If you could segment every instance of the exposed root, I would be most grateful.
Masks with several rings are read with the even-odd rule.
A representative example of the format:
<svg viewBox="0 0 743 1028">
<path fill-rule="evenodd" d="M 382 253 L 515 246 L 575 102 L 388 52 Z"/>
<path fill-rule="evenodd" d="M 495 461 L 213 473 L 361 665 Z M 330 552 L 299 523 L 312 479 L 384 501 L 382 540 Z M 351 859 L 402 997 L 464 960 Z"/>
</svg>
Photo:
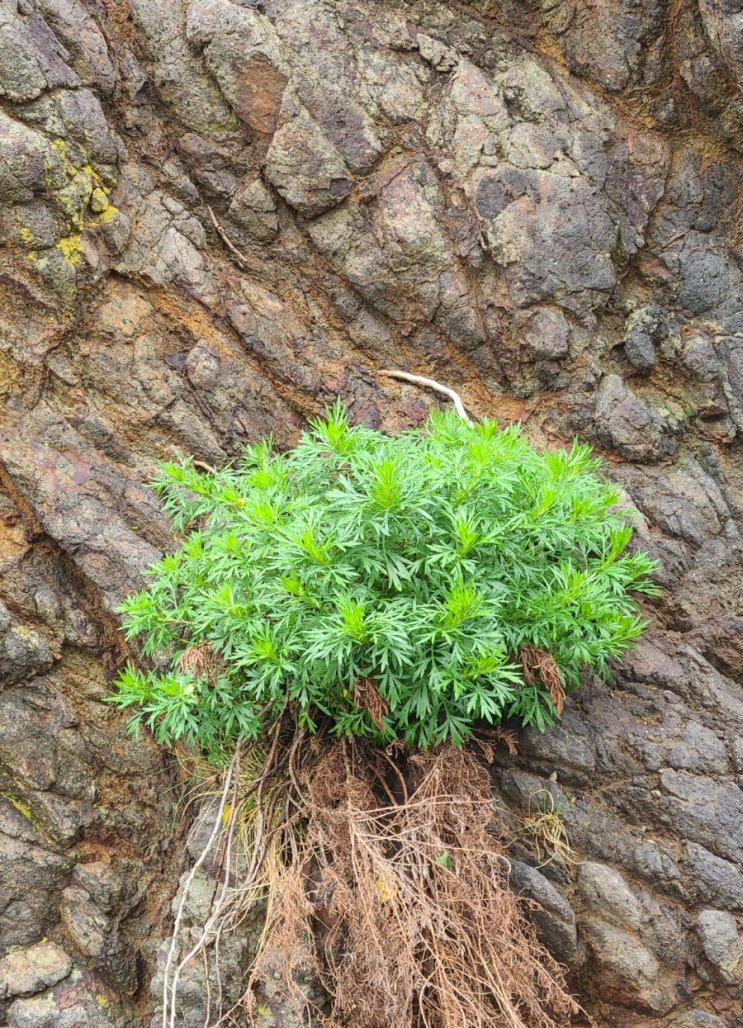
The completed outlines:
<svg viewBox="0 0 743 1028">
<path fill-rule="evenodd" d="M 278 726 L 267 752 L 238 754 L 226 771 L 215 832 L 220 835 L 222 867 L 210 915 L 199 938 L 171 975 L 175 943 L 167 962 L 163 1027 L 174 1028 L 175 998 L 179 969 L 202 953 L 215 960 L 223 933 L 241 923 L 258 899 L 265 903 L 266 915 L 262 941 L 249 973 L 246 993 L 236 1006 L 224 1011 L 220 996 L 211 996 L 212 1024 L 262 1023 L 260 1007 L 283 979 L 282 998 L 306 1022 L 335 1028 L 565 1028 L 580 1009 L 567 992 L 561 967 L 541 946 L 522 911 L 523 905 L 507 887 L 509 861 L 492 833 L 493 810 L 487 769 L 470 753 L 450 748 L 403 758 L 355 741 L 321 740 Z M 312 977 L 321 981 L 329 997 L 328 1006 L 320 1010 L 305 986 Z M 238 835 L 242 857 L 234 859 Z"/>
<path fill-rule="evenodd" d="M 188 875 L 176 912 L 173 932 L 164 970 L 162 998 L 162 1028 L 175 1028 L 177 990 L 179 976 L 186 962 L 204 950 L 208 937 L 206 925 L 200 943 L 172 970 L 179 943 L 181 923 L 191 887 L 199 869 L 205 862 L 216 842 L 223 824 L 223 816 L 229 795 L 234 791 L 234 785 L 238 778 L 241 751 L 238 747 L 225 773 L 217 817 L 209 839 Z"/>
<path fill-rule="evenodd" d="M 438 382 L 429 378 L 395 370 L 382 370 L 378 373 L 388 377 L 405 381 L 432 389 L 444 395 L 451 399 L 459 416 L 470 426 L 472 422 L 468 416 L 461 398 L 458 393 L 449 387 L 445 386 Z"/>
</svg>

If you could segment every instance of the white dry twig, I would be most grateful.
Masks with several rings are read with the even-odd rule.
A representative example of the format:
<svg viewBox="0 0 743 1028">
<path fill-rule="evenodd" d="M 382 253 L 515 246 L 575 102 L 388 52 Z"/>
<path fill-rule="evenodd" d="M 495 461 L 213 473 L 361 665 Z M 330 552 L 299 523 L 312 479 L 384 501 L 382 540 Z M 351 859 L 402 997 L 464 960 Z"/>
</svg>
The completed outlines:
<svg viewBox="0 0 743 1028">
<path fill-rule="evenodd" d="M 447 396 L 452 400 L 459 415 L 466 423 L 471 425 L 472 421 L 467 414 L 460 396 L 454 390 L 435 381 L 429 378 L 416 375 L 401 371 L 393 370 L 381 370 L 380 374 L 393 378 L 424 386 L 430 388 Z"/>
</svg>

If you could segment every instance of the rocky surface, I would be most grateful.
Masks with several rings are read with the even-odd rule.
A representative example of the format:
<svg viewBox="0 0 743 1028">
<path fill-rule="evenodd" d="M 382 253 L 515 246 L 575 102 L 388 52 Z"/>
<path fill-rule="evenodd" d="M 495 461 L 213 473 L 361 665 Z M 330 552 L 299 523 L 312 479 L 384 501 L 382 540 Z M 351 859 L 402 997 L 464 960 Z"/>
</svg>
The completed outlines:
<svg viewBox="0 0 743 1028">
<path fill-rule="evenodd" d="M 638 538 L 659 560 L 664 594 L 647 607 L 650 632 L 606 686 L 589 681 L 548 734 L 522 733 L 519 758 L 499 761 L 494 777 L 501 816 L 514 838 L 513 885 L 536 903 L 534 918 L 548 945 L 571 966 L 582 1002 L 603 1026 L 731 1028 L 743 1019 L 738 931 L 743 903 L 743 612 L 741 608 L 743 375 L 740 244 L 743 56 L 739 4 L 732 1 L 486 0 L 477 4 L 386 0 L 200 0 L 0 0 L 0 946 L 0 1021 L 12 1027 L 147 1025 L 152 1014 L 150 988 L 186 851 L 177 815 L 178 773 L 147 737 L 128 738 L 124 719 L 103 703 L 114 670 L 126 656 L 113 610 L 172 536 L 145 484 L 157 460 L 179 452 L 219 465 L 269 430 L 287 446 L 307 416 L 340 393 L 357 419 L 393 432 L 423 419 L 432 397 L 378 376 L 385 366 L 428 374 L 460 389 L 472 413 L 522 421 L 535 442 L 558 446 L 576 434 L 597 446 L 637 514 Z M 559 810 L 574 853 L 543 864 L 531 830 L 539 804 Z M 189 1017 L 201 1016 L 196 978 Z"/>
</svg>

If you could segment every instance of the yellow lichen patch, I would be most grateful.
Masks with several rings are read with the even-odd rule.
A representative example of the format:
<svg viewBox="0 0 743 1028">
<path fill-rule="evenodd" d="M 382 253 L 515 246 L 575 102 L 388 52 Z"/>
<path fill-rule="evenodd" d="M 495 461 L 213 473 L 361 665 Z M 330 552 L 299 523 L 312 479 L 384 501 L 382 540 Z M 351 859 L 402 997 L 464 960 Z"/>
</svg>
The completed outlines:
<svg viewBox="0 0 743 1028">
<path fill-rule="evenodd" d="M 72 179 L 67 187 L 56 192 L 55 198 L 69 219 L 73 227 L 82 230 L 84 221 L 84 214 L 93 192 L 93 181 L 82 172 L 80 172 Z"/>
<path fill-rule="evenodd" d="M 114 220 L 120 210 L 112 204 L 109 203 L 107 207 L 99 213 L 99 224 L 107 224 Z"/>
<path fill-rule="evenodd" d="M 57 138 L 51 143 L 52 147 L 57 153 L 64 166 L 65 165 L 73 166 L 67 154 L 67 148 L 65 140 L 61 138 Z"/>
<path fill-rule="evenodd" d="M 104 184 L 99 174 L 89 162 L 78 167 L 71 158 L 66 142 L 59 137 L 53 141 L 51 145 L 68 180 L 68 184 L 62 188 L 53 188 L 48 180 L 49 189 L 64 212 L 78 231 L 82 230 L 84 223 L 84 215 L 89 204 L 94 213 L 103 212 L 108 206 L 107 194 L 109 190 Z"/>
<path fill-rule="evenodd" d="M 74 233 L 61 239 L 52 248 L 41 251 L 29 251 L 27 257 L 42 278 L 66 304 L 72 302 L 76 296 L 77 276 L 77 267 L 82 256 L 81 237 L 79 233 Z"/>
<path fill-rule="evenodd" d="M 56 138 L 51 144 L 60 161 L 62 167 L 68 178 L 72 179 L 82 170 L 77 167 L 69 155 L 67 145 L 65 140 L 61 138 Z M 89 170 L 97 178 L 96 173 L 88 166 Z"/>
<path fill-rule="evenodd" d="M 98 186 L 93 189 L 90 199 L 90 204 L 91 210 L 95 213 L 101 214 L 105 212 L 109 206 L 108 198 L 104 189 Z"/>
<path fill-rule="evenodd" d="M 22 625 L 18 625 L 12 630 L 17 638 L 19 638 L 24 645 L 29 648 L 34 648 L 38 638 L 35 633 L 31 632 L 29 629 Z"/>
<path fill-rule="evenodd" d="M 78 265 L 82 255 L 81 236 L 79 233 L 74 233 L 59 240 L 56 245 L 56 249 L 60 251 L 67 263 L 74 268 Z"/>
<path fill-rule="evenodd" d="M 2 794 L 23 817 L 32 822 L 32 815 L 30 807 L 14 796 L 9 794 Z"/>
</svg>

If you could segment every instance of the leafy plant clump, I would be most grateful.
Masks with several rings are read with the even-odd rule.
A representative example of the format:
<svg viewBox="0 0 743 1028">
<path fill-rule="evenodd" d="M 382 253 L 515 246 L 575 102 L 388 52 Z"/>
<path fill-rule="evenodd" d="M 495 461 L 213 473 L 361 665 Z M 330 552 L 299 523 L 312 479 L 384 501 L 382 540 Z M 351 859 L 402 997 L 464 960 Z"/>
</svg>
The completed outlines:
<svg viewBox="0 0 743 1028">
<path fill-rule="evenodd" d="M 145 720 L 161 744 L 183 739 L 217 753 L 243 739 L 256 739 L 287 710 L 294 711 L 299 725 L 313 730 L 322 719 L 337 734 L 388 743 L 400 737 L 413 749 L 449 742 L 461 747 L 480 719 L 495 725 L 510 717 L 543 730 L 561 712 L 564 695 L 578 686 L 584 668 L 606 671 L 607 661 L 625 651 L 644 628 L 631 594 L 652 591 L 653 564 L 645 554 L 626 552 L 633 529 L 614 508 L 619 492 L 601 477 L 588 445 L 543 454 L 532 449 L 516 425 L 501 431 L 493 420 L 471 426 L 452 413 L 434 414 L 425 427 L 393 438 L 351 423 L 339 402 L 288 453 L 275 453 L 270 438 L 247 449 L 240 463 L 213 473 L 201 474 L 190 460 L 164 466 L 155 484 L 176 531 L 184 535 L 179 549 L 150 568 L 150 587 L 123 603 L 127 637 L 142 637 L 144 654 L 159 662 L 155 671 L 126 668 L 113 701 L 123 707 L 136 706 L 135 721 Z"/>
</svg>

